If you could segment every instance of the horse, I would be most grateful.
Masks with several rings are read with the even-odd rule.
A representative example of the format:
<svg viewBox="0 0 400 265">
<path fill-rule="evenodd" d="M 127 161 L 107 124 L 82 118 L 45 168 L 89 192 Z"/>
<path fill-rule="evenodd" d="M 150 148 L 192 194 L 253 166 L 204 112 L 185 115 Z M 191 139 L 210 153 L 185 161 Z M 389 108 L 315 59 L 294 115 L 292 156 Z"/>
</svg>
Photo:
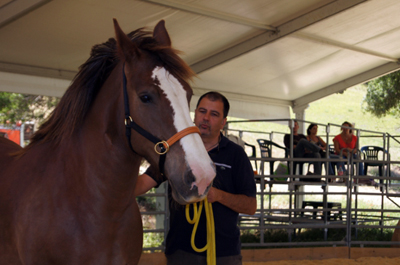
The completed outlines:
<svg viewBox="0 0 400 265">
<path fill-rule="evenodd" d="M 93 46 L 88 60 L 83 64 L 53 112 L 33 136 L 30 143 L 24 149 L 4 138 L 0 140 L 0 264 L 36 264 L 138 264 L 141 255 L 143 231 L 140 213 L 134 195 L 134 191 L 142 159 L 147 160 L 151 166 L 159 169 L 159 174 L 164 174 L 172 188 L 175 200 L 183 205 L 201 200 L 205 197 L 215 175 L 215 169 L 200 137 L 198 128 L 194 126 L 189 114 L 189 102 L 193 93 L 189 83 L 195 74 L 173 48 L 163 20 L 158 23 L 152 33 L 142 28 L 126 35 L 114 18 L 115 38 L 110 38 L 107 42 Z"/>
</svg>

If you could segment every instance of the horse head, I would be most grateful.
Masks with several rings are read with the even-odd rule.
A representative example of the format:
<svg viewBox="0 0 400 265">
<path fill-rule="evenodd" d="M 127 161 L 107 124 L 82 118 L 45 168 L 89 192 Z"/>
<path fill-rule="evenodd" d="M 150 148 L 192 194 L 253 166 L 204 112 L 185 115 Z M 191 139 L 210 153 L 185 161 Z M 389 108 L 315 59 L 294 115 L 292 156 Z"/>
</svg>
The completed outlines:
<svg viewBox="0 0 400 265">
<path fill-rule="evenodd" d="M 178 203 L 185 204 L 200 200 L 205 197 L 215 175 L 215 168 L 205 148 L 197 129 L 192 131 L 193 123 L 189 114 L 189 103 L 193 92 L 188 82 L 194 74 L 187 64 L 178 56 L 176 51 L 171 46 L 170 38 L 163 21 L 159 22 L 154 29 L 152 38 L 143 39 L 139 44 L 131 40 L 121 29 L 118 23 L 114 18 L 114 24 L 117 43 L 117 53 L 122 65 L 122 72 L 124 76 L 125 102 L 125 120 L 129 137 L 127 144 L 133 151 L 146 159 L 154 167 L 159 167 L 159 172 L 167 177 L 172 189 L 172 195 Z"/>
</svg>

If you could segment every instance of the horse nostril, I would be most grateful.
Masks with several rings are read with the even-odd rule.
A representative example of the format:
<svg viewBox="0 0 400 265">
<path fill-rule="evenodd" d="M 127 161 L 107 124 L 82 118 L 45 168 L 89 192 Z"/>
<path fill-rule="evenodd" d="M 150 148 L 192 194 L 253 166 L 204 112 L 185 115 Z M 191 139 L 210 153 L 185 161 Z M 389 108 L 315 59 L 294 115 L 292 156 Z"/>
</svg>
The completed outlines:
<svg viewBox="0 0 400 265">
<path fill-rule="evenodd" d="M 208 193 L 208 192 L 212 186 L 212 181 L 207 187 L 205 191 L 205 194 Z"/>
<path fill-rule="evenodd" d="M 184 181 L 185 185 L 190 186 L 194 183 L 196 179 L 193 173 L 192 174 L 192 170 L 188 170 L 184 176 Z"/>
</svg>

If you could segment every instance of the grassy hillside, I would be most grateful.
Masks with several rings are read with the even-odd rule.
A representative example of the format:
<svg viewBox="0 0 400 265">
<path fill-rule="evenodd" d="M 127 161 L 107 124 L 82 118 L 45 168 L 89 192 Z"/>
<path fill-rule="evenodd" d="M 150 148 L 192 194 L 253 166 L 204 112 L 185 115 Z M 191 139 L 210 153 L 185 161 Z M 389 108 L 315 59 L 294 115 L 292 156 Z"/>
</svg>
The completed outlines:
<svg viewBox="0 0 400 265">
<path fill-rule="evenodd" d="M 400 122 L 392 116 L 387 116 L 382 118 L 378 118 L 369 113 L 362 112 L 362 101 L 366 94 L 366 88 L 361 85 L 348 89 L 343 94 L 335 94 L 311 103 L 309 107 L 306 111 L 306 120 L 315 121 L 321 123 L 331 122 L 330 123 L 340 124 L 345 121 L 348 121 L 355 124 L 357 128 L 374 131 L 388 132 L 393 135 L 395 134 L 399 134 Z"/>
</svg>

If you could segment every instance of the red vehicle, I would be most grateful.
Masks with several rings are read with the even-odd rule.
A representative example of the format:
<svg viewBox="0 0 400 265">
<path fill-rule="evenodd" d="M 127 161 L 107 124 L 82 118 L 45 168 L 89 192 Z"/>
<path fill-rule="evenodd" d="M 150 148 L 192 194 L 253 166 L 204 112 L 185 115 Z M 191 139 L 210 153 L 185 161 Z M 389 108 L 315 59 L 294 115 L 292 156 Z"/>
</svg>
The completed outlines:
<svg viewBox="0 0 400 265">
<path fill-rule="evenodd" d="M 4 137 L 9 139 L 22 146 L 24 146 L 24 141 L 28 141 L 33 133 L 33 129 L 34 125 L 32 124 L 19 124 L 19 127 L 18 125 L 14 126 L 1 126 L 0 124 L 0 137 Z M 21 136 L 21 132 L 22 130 L 22 134 Z"/>
</svg>

